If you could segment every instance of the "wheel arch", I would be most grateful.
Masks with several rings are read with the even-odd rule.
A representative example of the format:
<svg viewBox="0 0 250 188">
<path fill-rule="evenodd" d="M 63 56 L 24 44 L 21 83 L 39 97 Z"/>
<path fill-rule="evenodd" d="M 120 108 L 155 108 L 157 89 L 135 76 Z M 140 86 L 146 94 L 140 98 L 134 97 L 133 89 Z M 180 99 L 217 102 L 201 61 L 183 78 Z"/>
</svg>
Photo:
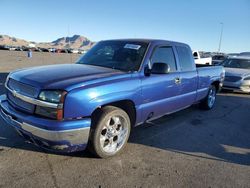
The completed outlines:
<svg viewBox="0 0 250 188">
<path fill-rule="evenodd" d="M 216 89 L 216 92 L 219 92 L 220 90 L 220 81 L 216 80 L 218 81 L 214 81 L 210 84 L 213 85 L 214 85 Z"/>
<path fill-rule="evenodd" d="M 91 115 L 91 119 L 93 119 L 93 123 L 98 115 L 102 112 L 102 108 L 106 106 L 113 106 L 121 109 L 125 111 L 128 115 L 130 119 L 131 126 L 134 126 L 136 121 L 136 112 L 135 103 L 131 100 L 118 100 L 120 101 L 109 102 L 111 103 L 104 104 L 98 107 L 93 111 Z"/>
</svg>

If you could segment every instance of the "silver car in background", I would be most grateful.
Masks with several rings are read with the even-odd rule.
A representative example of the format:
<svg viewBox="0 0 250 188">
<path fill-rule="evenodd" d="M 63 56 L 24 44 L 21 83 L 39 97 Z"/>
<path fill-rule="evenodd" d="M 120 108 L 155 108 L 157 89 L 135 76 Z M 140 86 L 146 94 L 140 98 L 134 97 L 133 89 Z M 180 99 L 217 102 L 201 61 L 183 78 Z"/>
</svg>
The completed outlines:
<svg viewBox="0 0 250 188">
<path fill-rule="evenodd" d="M 236 57 L 230 57 L 225 60 L 222 64 L 225 68 L 225 79 L 223 85 L 223 89 L 224 89 L 243 92 L 248 93 L 250 94 L 250 57 L 247 57 L 240 56 Z"/>
</svg>

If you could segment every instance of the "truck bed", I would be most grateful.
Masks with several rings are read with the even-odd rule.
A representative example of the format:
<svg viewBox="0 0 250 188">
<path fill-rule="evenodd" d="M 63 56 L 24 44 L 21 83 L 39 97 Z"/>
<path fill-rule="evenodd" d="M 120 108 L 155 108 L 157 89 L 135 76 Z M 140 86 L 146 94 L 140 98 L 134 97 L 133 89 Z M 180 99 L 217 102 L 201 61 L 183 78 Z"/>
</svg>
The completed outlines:
<svg viewBox="0 0 250 188">
<path fill-rule="evenodd" d="M 207 95 L 207 90 L 211 84 L 212 83 L 221 79 L 222 78 L 224 78 L 225 72 L 223 66 L 204 65 L 203 65 L 196 65 L 197 69 L 198 79 L 197 98 L 197 101 L 201 100 L 203 98 Z"/>
</svg>

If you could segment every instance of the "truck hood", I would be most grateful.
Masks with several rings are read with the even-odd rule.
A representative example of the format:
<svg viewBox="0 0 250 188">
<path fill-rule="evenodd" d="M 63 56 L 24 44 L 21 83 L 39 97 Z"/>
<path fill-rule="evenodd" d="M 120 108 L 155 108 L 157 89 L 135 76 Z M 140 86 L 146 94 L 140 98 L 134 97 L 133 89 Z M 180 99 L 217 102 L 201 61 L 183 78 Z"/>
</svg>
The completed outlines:
<svg viewBox="0 0 250 188">
<path fill-rule="evenodd" d="M 69 91 L 80 85 L 86 85 L 86 82 L 91 81 L 92 83 L 95 79 L 97 83 L 108 79 L 111 80 L 122 75 L 129 75 L 124 72 L 107 68 L 100 67 L 96 66 L 77 64 L 62 64 L 60 65 L 53 65 L 37 67 L 19 70 L 11 73 L 9 77 L 18 81 L 35 87 L 41 89 L 60 89 Z"/>
<path fill-rule="evenodd" d="M 249 76 L 250 74 L 250 70 L 246 69 L 232 68 L 226 68 L 225 66 L 225 75 L 228 76 L 237 76 L 242 77 Z"/>
</svg>

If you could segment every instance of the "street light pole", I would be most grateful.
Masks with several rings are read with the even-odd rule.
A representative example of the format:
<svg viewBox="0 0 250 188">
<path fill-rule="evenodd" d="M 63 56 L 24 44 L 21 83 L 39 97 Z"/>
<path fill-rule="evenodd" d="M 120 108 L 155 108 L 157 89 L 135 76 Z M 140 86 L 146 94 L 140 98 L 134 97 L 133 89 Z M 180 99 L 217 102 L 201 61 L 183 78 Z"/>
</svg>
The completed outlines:
<svg viewBox="0 0 250 188">
<path fill-rule="evenodd" d="M 221 30 L 219 44 L 218 53 L 220 53 L 221 45 L 223 32 L 224 23 L 223 22 L 219 23 L 221 24 Z"/>
</svg>

